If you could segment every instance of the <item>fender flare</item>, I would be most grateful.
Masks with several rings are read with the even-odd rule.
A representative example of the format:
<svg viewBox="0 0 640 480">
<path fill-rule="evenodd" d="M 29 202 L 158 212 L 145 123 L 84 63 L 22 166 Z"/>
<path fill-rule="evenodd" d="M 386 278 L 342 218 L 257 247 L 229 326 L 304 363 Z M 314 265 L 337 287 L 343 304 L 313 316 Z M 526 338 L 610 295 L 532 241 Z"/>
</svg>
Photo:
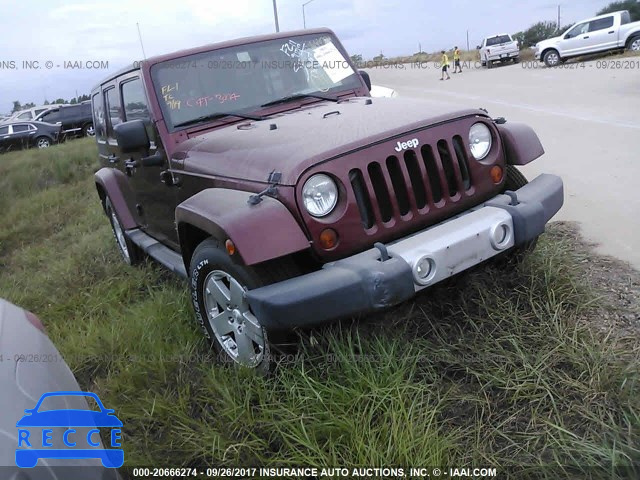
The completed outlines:
<svg viewBox="0 0 640 480">
<path fill-rule="evenodd" d="M 97 171 L 94 176 L 96 187 L 101 198 L 104 202 L 103 192 L 110 200 L 117 216 L 125 230 L 137 228 L 138 224 L 131 213 L 127 203 L 127 197 L 133 198 L 133 194 L 130 190 L 127 179 L 123 172 L 112 168 L 104 167 Z"/>
<path fill-rule="evenodd" d="M 506 123 L 497 125 L 503 144 L 507 163 L 513 165 L 525 165 L 538 158 L 544 154 L 544 149 L 535 131 L 528 125 L 521 123 Z"/>
<path fill-rule="evenodd" d="M 185 264 L 188 268 L 193 248 L 189 248 L 189 240 L 186 236 L 190 225 L 223 242 L 229 239 L 234 243 L 238 255 L 245 265 L 252 265 L 310 248 L 310 242 L 289 210 L 275 198 L 264 196 L 258 205 L 249 205 L 248 200 L 253 193 L 229 189 L 209 188 L 194 195 L 177 206 L 175 216 Z"/>
</svg>

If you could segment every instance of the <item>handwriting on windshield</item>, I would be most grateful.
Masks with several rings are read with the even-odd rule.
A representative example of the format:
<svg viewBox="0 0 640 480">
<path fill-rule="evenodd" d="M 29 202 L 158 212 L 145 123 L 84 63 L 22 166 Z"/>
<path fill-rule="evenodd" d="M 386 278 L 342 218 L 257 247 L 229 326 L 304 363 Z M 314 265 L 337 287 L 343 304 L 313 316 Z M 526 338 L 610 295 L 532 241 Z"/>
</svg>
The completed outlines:
<svg viewBox="0 0 640 480">
<path fill-rule="evenodd" d="M 165 85 L 161 87 L 161 92 L 162 96 L 168 107 L 172 110 L 181 109 L 181 101 L 174 97 L 174 92 L 178 92 L 178 82 L 176 82 L 171 84 Z"/>
<path fill-rule="evenodd" d="M 226 93 L 222 94 L 216 94 L 212 96 L 204 96 L 196 98 L 190 98 L 185 101 L 186 106 L 191 107 L 205 107 L 212 103 L 216 103 L 222 104 L 228 101 L 235 101 L 239 99 L 240 95 L 236 93 Z"/>
<path fill-rule="evenodd" d="M 308 53 L 304 50 L 305 46 L 305 43 L 300 44 L 290 39 L 287 43 L 282 44 L 280 49 L 283 53 L 289 57 L 297 60 L 293 65 L 293 69 L 296 73 L 302 68 L 306 68 L 301 61 L 304 58 L 308 57 Z"/>
</svg>

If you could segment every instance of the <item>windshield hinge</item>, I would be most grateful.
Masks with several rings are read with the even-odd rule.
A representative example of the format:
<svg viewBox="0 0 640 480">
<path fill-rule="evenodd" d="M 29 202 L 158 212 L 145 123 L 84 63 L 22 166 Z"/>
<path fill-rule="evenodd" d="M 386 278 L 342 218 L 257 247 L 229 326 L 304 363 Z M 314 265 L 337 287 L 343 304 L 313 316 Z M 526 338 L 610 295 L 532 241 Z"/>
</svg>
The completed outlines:
<svg viewBox="0 0 640 480">
<path fill-rule="evenodd" d="M 280 181 L 282 177 L 282 173 L 274 170 L 269 175 L 268 180 L 269 186 L 264 190 L 256 194 L 250 196 L 247 202 L 251 205 L 256 205 L 260 203 L 264 195 L 277 196 L 278 193 L 277 186 Z"/>
</svg>

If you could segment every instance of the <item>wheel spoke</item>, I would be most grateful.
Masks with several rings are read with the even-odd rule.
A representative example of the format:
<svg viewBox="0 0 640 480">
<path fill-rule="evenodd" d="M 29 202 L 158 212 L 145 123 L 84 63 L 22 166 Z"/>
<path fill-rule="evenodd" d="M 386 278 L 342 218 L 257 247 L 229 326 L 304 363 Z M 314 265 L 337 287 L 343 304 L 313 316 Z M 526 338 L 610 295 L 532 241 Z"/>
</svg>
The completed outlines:
<svg viewBox="0 0 640 480">
<path fill-rule="evenodd" d="M 238 282 L 231 278 L 230 285 L 230 303 L 234 308 L 239 307 L 243 305 L 244 299 L 244 290 Z"/>
<path fill-rule="evenodd" d="M 212 327 L 216 333 L 220 336 L 227 335 L 233 331 L 233 327 L 228 320 L 228 312 L 225 310 L 220 313 L 216 313 L 208 312 L 209 321 Z"/>
<path fill-rule="evenodd" d="M 252 366 L 255 360 L 255 353 L 253 343 L 249 337 L 243 333 L 240 334 L 236 332 L 235 339 L 237 347 L 237 358 L 240 363 L 247 366 Z"/>
<path fill-rule="evenodd" d="M 264 341 L 263 333 L 262 328 L 257 321 L 257 319 L 249 312 L 245 312 L 243 315 L 244 320 L 243 325 L 243 332 L 254 342 L 259 345 L 263 345 Z"/>
<path fill-rule="evenodd" d="M 230 293 L 228 289 L 224 283 L 223 283 L 221 278 L 211 277 L 207 285 L 207 293 L 210 294 L 221 307 L 226 308 L 230 303 Z"/>
</svg>

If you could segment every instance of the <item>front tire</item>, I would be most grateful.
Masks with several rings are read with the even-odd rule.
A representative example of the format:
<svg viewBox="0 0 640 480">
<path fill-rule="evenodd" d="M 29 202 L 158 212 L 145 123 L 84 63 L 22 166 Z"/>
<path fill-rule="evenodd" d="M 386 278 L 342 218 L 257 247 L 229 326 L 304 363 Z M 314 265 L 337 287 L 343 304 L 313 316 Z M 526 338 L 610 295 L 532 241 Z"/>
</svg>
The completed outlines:
<svg viewBox="0 0 640 480">
<path fill-rule="evenodd" d="M 296 269 L 285 259 L 279 260 L 263 271 L 259 268 L 241 265 L 235 262 L 218 241 L 210 237 L 197 246 L 194 252 L 190 265 L 189 273 L 191 298 L 197 320 L 222 363 L 229 363 L 253 369 L 262 374 L 268 374 L 275 365 L 274 348 L 270 340 L 270 334 L 253 313 L 244 295 L 246 291 L 297 275 Z"/>
<path fill-rule="evenodd" d="M 105 213 L 109 218 L 116 244 L 125 263 L 132 266 L 141 262 L 143 258 L 143 253 L 138 246 L 133 243 L 125 233 L 125 230 L 121 223 L 109 198 L 107 197 L 104 204 Z"/>
<path fill-rule="evenodd" d="M 561 63 L 561 59 L 559 53 L 555 50 L 549 50 L 544 54 L 543 59 L 544 62 L 547 67 L 554 67 L 560 64 Z"/>
<path fill-rule="evenodd" d="M 636 52 L 640 52 L 640 36 L 633 36 L 629 41 L 628 50 Z"/>
</svg>

